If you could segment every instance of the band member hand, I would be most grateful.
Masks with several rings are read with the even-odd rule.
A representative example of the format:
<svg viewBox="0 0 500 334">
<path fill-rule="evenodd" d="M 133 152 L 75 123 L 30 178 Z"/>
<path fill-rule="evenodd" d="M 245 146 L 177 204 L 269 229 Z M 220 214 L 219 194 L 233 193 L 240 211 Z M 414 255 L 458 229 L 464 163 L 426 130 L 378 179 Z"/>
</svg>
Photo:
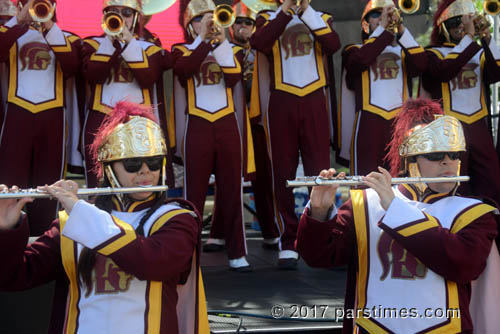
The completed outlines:
<svg viewBox="0 0 500 334">
<path fill-rule="evenodd" d="M 386 5 L 385 7 L 384 5 L 382 12 L 380 22 L 379 24 L 385 29 L 387 29 L 387 28 L 391 22 L 393 13 L 395 9 L 394 5 Z"/>
<path fill-rule="evenodd" d="M 335 198 L 338 186 L 338 185 L 333 185 L 317 186 L 313 187 L 311 192 L 310 199 L 310 216 L 315 219 L 320 221 L 324 221 L 328 219 L 327 215 L 329 211 L 333 206 L 335 202 Z M 320 171 L 319 176 L 323 178 L 330 179 L 335 178 L 336 170 L 332 168 Z M 336 178 L 341 179 L 345 178 L 345 173 L 341 171 Z"/>
<path fill-rule="evenodd" d="M 213 14 L 211 13 L 205 13 L 201 21 L 201 26 L 200 37 L 205 41 L 210 40 L 212 37 L 214 25 L 213 18 Z"/>
<path fill-rule="evenodd" d="M 8 230 L 13 228 L 19 221 L 21 215 L 21 211 L 25 204 L 32 202 L 35 199 L 28 197 L 24 197 L 20 199 L 4 199 L 0 200 L 0 230 Z M 9 189 L 6 185 L 2 184 L 0 186 L 0 192 L 16 192 L 20 190 L 16 185 Z"/>
<path fill-rule="evenodd" d="M 474 16 L 474 14 L 465 14 L 467 15 L 463 15 L 461 19 L 462 23 L 461 24 L 463 27 L 464 35 L 467 34 L 469 34 L 471 38 L 473 38 L 475 34 L 475 30 L 473 18 Z"/>
<path fill-rule="evenodd" d="M 282 5 L 282 11 L 288 15 L 288 10 L 293 7 L 296 3 L 296 0 L 285 0 Z"/>
<path fill-rule="evenodd" d="M 22 8 L 18 13 L 16 18 L 19 24 L 29 23 L 33 21 L 31 16 L 29 13 L 29 9 L 34 0 L 29 0 Z"/>
<path fill-rule="evenodd" d="M 309 6 L 309 0 L 301 0 L 301 4 L 300 5 L 302 12 L 306 10 Z"/>
<path fill-rule="evenodd" d="M 381 167 L 378 167 L 379 172 L 372 172 L 362 178 L 365 184 L 376 191 L 379 196 L 381 205 L 384 210 L 387 210 L 392 202 L 395 196 L 391 186 L 392 178 L 389 172 L 385 169 Z"/>
<path fill-rule="evenodd" d="M 39 187 L 39 189 L 48 193 L 59 200 L 59 201 L 64 208 L 67 213 L 70 214 L 73 207 L 79 199 L 77 195 L 78 191 L 78 185 L 76 182 L 69 180 L 60 180 L 53 184 L 49 186 L 45 185 L 46 186 Z"/>
</svg>

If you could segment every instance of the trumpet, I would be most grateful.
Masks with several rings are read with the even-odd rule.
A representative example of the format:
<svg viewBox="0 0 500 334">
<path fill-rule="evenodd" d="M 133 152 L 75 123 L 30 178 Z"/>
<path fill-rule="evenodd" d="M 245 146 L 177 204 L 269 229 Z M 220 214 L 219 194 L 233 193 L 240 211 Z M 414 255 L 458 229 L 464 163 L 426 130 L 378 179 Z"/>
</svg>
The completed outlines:
<svg viewBox="0 0 500 334">
<path fill-rule="evenodd" d="M 35 0 L 30 6 L 29 13 L 32 18 L 34 22 L 42 23 L 50 21 L 54 15 L 56 4 L 52 5 L 52 3 L 47 0 Z"/>
<path fill-rule="evenodd" d="M 227 28 L 233 25 L 236 19 L 236 16 L 231 6 L 224 4 L 219 4 L 214 11 L 214 23 L 217 27 L 222 28 L 222 29 Z"/>
<path fill-rule="evenodd" d="M 490 22 L 486 16 L 482 14 L 478 14 L 474 16 L 473 20 L 475 33 L 475 37 L 481 38 L 486 37 L 480 32 L 482 32 L 486 29 L 487 29 L 491 26 Z"/>
<path fill-rule="evenodd" d="M 486 14 L 488 14 L 494 16 L 498 15 L 500 12 L 500 4 L 499 0 L 484 0 L 483 3 L 483 8 Z"/>
<path fill-rule="evenodd" d="M 418 11 L 420 7 L 420 0 L 398 0 L 398 6 L 402 13 L 407 14 L 412 14 Z"/>
<path fill-rule="evenodd" d="M 103 30 L 107 35 L 112 36 L 116 36 L 120 35 L 123 31 L 125 24 L 124 19 L 118 14 L 114 12 L 108 12 L 103 15 L 103 16 L 101 25 Z"/>
<path fill-rule="evenodd" d="M 361 176 L 349 176 L 342 179 L 327 179 L 317 176 L 319 177 L 299 177 L 294 180 L 287 180 L 286 187 L 318 186 L 334 185 L 343 186 L 357 186 L 365 184 Z M 454 176 L 450 177 L 411 177 L 391 178 L 391 184 L 405 184 L 428 183 L 436 183 L 459 182 L 466 182 L 470 180 L 470 176 Z"/>
<path fill-rule="evenodd" d="M 387 27 L 387 30 L 391 31 L 394 34 L 398 33 L 399 27 L 399 25 L 401 25 L 403 21 L 403 20 L 401 16 L 401 10 L 396 8 L 394 8 L 394 10 L 391 16 L 391 18 Z"/>
<path fill-rule="evenodd" d="M 132 187 L 114 188 L 110 187 L 98 188 L 89 188 L 79 189 L 77 193 L 78 197 L 84 196 L 105 195 L 126 194 L 130 193 L 151 192 L 163 192 L 168 190 L 168 186 L 146 186 L 144 187 Z M 18 199 L 27 197 L 38 198 L 53 198 L 53 196 L 45 192 L 41 191 L 37 189 L 22 189 L 22 190 L 11 192 L 8 191 L 0 192 L 0 199 Z"/>
</svg>

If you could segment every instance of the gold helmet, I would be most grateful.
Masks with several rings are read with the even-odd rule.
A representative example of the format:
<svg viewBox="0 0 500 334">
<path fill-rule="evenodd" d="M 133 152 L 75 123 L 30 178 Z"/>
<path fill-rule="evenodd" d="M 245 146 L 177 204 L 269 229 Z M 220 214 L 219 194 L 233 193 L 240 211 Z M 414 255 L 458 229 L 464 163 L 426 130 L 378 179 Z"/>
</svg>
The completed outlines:
<svg viewBox="0 0 500 334">
<path fill-rule="evenodd" d="M 188 5 L 184 13 L 184 18 L 183 22 L 184 24 L 184 28 L 187 28 L 189 24 L 194 17 L 202 15 L 206 13 L 212 12 L 217 8 L 212 0 L 191 0 Z"/>
<path fill-rule="evenodd" d="M 476 11 L 473 2 L 469 0 L 457 0 L 453 2 L 445 9 L 443 11 L 437 20 L 437 26 L 439 26 L 447 20 L 454 17 L 461 16 L 468 14 L 474 14 Z"/>
<path fill-rule="evenodd" d="M 370 0 L 366 5 L 361 18 L 361 22 L 362 28 L 366 34 L 369 34 L 369 25 L 366 19 L 367 15 L 371 12 L 375 10 L 382 10 L 384 6 L 390 5 L 395 3 L 391 0 Z"/>
<path fill-rule="evenodd" d="M 104 9 L 111 6 L 121 6 L 130 8 L 135 10 L 140 13 L 142 12 L 142 1 L 140 0 L 104 0 L 103 3 L 103 9 Z"/>
<path fill-rule="evenodd" d="M 235 0 L 233 3 L 232 7 L 236 17 L 242 17 L 249 18 L 255 21 L 256 19 L 256 13 L 239 0 Z"/>
<path fill-rule="evenodd" d="M 15 5 L 13 4 L 11 0 L 0 0 L 0 15 L 3 16 L 16 16 L 17 14 L 17 9 Z"/>
</svg>

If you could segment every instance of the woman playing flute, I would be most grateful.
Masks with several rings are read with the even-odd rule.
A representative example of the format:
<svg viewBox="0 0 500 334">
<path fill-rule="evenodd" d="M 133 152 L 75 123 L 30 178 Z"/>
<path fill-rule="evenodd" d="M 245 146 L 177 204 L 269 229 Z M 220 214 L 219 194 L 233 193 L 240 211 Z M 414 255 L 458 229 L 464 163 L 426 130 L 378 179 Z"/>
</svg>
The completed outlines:
<svg viewBox="0 0 500 334">
<path fill-rule="evenodd" d="M 335 207 L 334 202 L 337 185 L 313 187 L 311 200 L 299 224 L 297 244 L 297 251 L 311 267 L 330 267 L 348 265 L 348 274 L 345 304 L 344 333 L 351 333 L 356 326 L 362 333 L 426 333 L 432 330 L 449 333 L 489 333 L 486 320 L 475 320 L 474 310 L 499 311 L 498 298 L 493 291 L 474 285 L 471 293 L 471 282 L 481 276 L 481 282 L 488 281 L 482 277 L 493 270 L 488 259 L 488 269 L 483 274 L 488 256 L 498 259 L 498 252 L 494 242 L 497 232 L 496 208 L 477 199 L 458 197 L 455 192 L 458 185 L 454 182 L 391 186 L 391 174 L 382 168 L 362 178 L 369 189 L 351 191 L 351 199 L 339 208 Z M 438 103 L 423 99 L 407 101 L 397 118 L 388 156 L 393 176 L 400 174 L 415 177 L 439 177 L 459 174 L 460 154 L 465 151 L 465 141 L 460 121 L 450 116 L 434 117 L 443 113 Z M 471 301 L 479 300 L 483 305 L 491 301 L 495 304 L 482 308 L 477 305 L 469 307 Z M 335 173 L 334 169 L 321 171 L 320 176 L 330 179 Z M 483 314 L 484 319 L 496 321 L 499 317 Z M 398 316 L 387 315 L 385 310 L 393 308 Z M 435 316 L 433 310 L 443 310 L 442 317 Z M 489 291 L 478 298 L 478 291 Z"/>
<path fill-rule="evenodd" d="M 46 232 L 33 243 L 26 246 L 29 233 L 22 207 L 32 198 L 0 200 L 0 252 L 2 271 L 0 275 L 0 289 L 13 291 L 29 289 L 55 280 L 56 286 L 50 332 L 65 333 L 208 333 L 206 311 L 197 311 L 206 304 L 197 300 L 199 288 L 199 230 L 201 221 L 195 209 L 189 202 L 181 200 L 167 200 L 166 193 L 143 192 L 125 195 L 97 196 L 95 206 L 76 197 L 78 185 L 71 180 L 63 180 L 41 188 L 58 199 L 64 209 Z M 162 131 L 149 107 L 127 102 L 119 102 L 100 128 L 91 149 L 102 186 L 124 187 L 153 186 L 165 182 L 166 146 Z M 5 186 L 0 184 L 0 190 L 5 190 Z M 206 321 L 198 321 L 200 315 Z"/>
</svg>

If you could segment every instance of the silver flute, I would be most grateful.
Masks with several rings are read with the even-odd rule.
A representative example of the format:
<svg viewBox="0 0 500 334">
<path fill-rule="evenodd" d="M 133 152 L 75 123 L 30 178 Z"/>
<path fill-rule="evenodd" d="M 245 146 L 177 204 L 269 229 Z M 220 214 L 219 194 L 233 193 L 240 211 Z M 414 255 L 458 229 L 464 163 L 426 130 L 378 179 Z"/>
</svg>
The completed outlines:
<svg viewBox="0 0 500 334">
<path fill-rule="evenodd" d="M 80 196 L 106 195 L 123 194 L 129 193 L 152 192 L 162 192 L 168 190 L 168 186 L 142 186 L 137 187 L 130 187 L 114 188 L 110 187 L 98 188 L 82 188 L 78 190 L 77 195 Z M 33 189 L 21 189 L 18 191 L 6 191 L 0 192 L 0 199 L 17 199 L 26 197 L 39 198 L 54 198 L 54 196 L 41 190 L 36 189 L 32 188 Z"/>
<path fill-rule="evenodd" d="M 341 179 L 328 179 L 318 176 L 316 177 L 299 177 L 294 180 L 287 180 L 287 187 L 316 186 L 328 185 L 351 186 L 365 185 L 362 176 L 347 176 Z M 470 176 L 451 176 L 449 177 L 397 177 L 391 179 L 391 184 L 404 184 L 427 183 L 435 183 L 458 182 L 466 182 L 470 180 Z"/>
</svg>

